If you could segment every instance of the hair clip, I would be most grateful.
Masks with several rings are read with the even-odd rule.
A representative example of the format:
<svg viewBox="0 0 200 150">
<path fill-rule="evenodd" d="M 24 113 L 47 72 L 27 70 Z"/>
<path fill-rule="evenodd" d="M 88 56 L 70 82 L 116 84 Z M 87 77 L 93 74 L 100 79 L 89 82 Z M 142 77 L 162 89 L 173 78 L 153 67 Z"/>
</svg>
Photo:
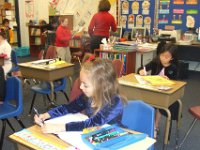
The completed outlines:
<svg viewBox="0 0 200 150">
<path fill-rule="evenodd" d="M 96 56 L 92 55 L 85 61 L 88 62 L 95 61 L 95 57 Z"/>
</svg>

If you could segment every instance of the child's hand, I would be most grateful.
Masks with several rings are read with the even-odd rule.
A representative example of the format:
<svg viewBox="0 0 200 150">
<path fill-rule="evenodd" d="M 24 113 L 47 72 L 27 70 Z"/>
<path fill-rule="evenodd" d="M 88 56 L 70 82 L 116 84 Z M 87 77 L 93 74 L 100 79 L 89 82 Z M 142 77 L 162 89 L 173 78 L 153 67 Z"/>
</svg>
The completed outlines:
<svg viewBox="0 0 200 150">
<path fill-rule="evenodd" d="M 47 119 L 51 117 L 50 116 L 48 113 L 45 113 L 43 114 L 38 115 L 40 116 L 36 115 L 35 114 L 34 119 L 35 123 L 41 126 L 44 124 L 42 122 Z"/>
<path fill-rule="evenodd" d="M 139 73 L 141 76 L 145 76 L 146 75 L 146 71 L 143 69 L 142 68 L 139 72 Z"/>
<path fill-rule="evenodd" d="M 42 132 L 45 133 L 58 133 L 64 131 L 65 131 L 65 124 L 56 124 L 50 123 L 46 123 L 40 128 L 42 128 Z"/>
</svg>

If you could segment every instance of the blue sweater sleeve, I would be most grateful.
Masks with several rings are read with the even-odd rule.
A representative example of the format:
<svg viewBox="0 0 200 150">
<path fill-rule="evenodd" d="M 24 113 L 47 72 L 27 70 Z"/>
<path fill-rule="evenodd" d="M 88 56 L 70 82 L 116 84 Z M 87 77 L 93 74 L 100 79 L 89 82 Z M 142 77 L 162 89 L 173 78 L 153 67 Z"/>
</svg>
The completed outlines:
<svg viewBox="0 0 200 150">
<path fill-rule="evenodd" d="M 76 122 L 71 122 L 66 124 L 66 130 L 69 131 L 80 131 L 84 129 L 85 128 L 93 126 L 98 126 L 106 124 L 116 124 L 121 125 L 121 122 L 123 110 L 123 103 L 120 97 L 118 96 L 116 96 L 112 101 L 112 105 L 106 105 L 98 112 L 95 115 L 84 121 Z"/>
<path fill-rule="evenodd" d="M 48 111 L 48 112 L 51 117 L 51 119 L 61 116 L 65 115 L 69 113 L 76 113 L 80 112 L 86 108 L 86 104 L 87 102 L 84 95 L 83 94 L 77 98 L 72 102 L 68 104 L 64 104 L 54 108 Z"/>
</svg>

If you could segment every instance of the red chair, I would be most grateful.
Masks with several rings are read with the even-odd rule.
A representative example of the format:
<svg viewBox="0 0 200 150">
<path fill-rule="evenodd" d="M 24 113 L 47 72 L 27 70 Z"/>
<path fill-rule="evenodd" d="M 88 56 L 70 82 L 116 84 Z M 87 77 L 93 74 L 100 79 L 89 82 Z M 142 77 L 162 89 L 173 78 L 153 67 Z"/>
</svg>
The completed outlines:
<svg viewBox="0 0 200 150">
<path fill-rule="evenodd" d="M 117 77 L 121 77 L 123 72 L 123 63 L 120 59 L 116 59 L 112 61 L 112 65 L 113 64 L 117 74 Z"/>
<path fill-rule="evenodd" d="M 50 45 L 47 50 L 46 52 L 45 59 L 53 59 L 57 57 L 56 47 L 51 45 Z"/>
<path fill-rule="evenodd" d="M 40 60 L 44 59 L 44 55 L 45 51 L 43 50 L 41 50 L 38 55 L 38 59 Z"/>
<path fill-rule="evenodd" d="M 190 127 L 184 137 L 182 141 L 179 145 L 179 146 L 176 147 L 176 149 L 182 148 L 181 147 L 184 143 L 188 136 L 195 124 L 197 120 L 200 120 L 200 106 L 194 106 L 189 108 L 189 112 L 194 118 L 190 126 Z"/>
<path fill-rule="evenodd" d="M 80 88 L 80 80 L 78 77 L 74 82 L 70 93 L 69 102 L 72 102 L 74 100 L 83 93 L 81 89 Z"/>
</svg>

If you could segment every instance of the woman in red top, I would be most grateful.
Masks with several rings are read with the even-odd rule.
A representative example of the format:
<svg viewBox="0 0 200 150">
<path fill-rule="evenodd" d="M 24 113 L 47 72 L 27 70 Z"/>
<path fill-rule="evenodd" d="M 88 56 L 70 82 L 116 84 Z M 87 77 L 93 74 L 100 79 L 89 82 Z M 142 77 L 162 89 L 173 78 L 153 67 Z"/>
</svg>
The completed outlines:
<svg viewBox="0 0 200 150">
<path fill-rule="evenodd" d="M 97 13 L 93 16 L 88 28 L 89 35 L 91 36 L 91 52 L 93 53 L 95 48 L 96 49 L 99 48 L 100 44 L 101 44 L 101 40 L 104 38 L 109 38 L 109 33 L 110 27 L 112 31 L 115 32 L 117 28 L 116 25 L 114 17 L 108 12 L 110 9 L 111 5 L 109 1 L 107 0 L 100 0 L 98 8 L 99 12 Z"/>
</svg>

